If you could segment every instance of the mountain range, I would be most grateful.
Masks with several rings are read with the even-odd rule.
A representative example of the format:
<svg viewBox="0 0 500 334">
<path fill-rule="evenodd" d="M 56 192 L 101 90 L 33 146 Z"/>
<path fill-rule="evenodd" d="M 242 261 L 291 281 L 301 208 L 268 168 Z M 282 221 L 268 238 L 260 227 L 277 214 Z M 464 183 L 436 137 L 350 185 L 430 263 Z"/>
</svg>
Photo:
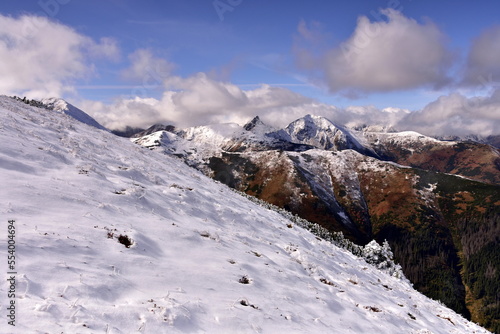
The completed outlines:
<svg viewBox="0 0 500 334">
<path fill-rule="evenodd" d="M 481 143 L 442 141 L 412 132 L 396 133 L 373 128 L 354 130 L 310 114 L 281 129 L 271 128 L 256 118 L 244 125 L 220 124 L 184 129 L 159 124 L 127 140 L 113 135 L 84 112 L 60 99 L 45 103 L 0 97 L 2 147 L 0 161 L 4 186 L 2 216 L 17 223 L 19 266 L 17 280 L 18 332 L 149 333 L 211 332 L 370 333 L 487 333 L 483 330 L 443 305 L 494 331 L 498 331 L 499 199 L 498 149 Z M 395 277 L 367 263 L 374 257 L 393 256 L 406 277 Z M 340 238 L 343 249 L 330 242 L 339 231 L 363 248 Z M 2 295 L 8 294 L 8 281 L 0 285 Z M 437 304 L 414 289 L 442 302 Z M 221 183 L 240 191 L 235 193 Z"/>
</svg>

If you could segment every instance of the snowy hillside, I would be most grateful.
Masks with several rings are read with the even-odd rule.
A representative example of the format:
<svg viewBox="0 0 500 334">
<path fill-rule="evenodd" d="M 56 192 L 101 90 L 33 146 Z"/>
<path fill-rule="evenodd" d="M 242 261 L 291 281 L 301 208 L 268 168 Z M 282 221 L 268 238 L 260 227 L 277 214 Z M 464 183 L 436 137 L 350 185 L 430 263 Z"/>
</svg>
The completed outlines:
<svg viewBox="0 0 500 334">
<path fill-rule="evenodd" d="M 15 220 L 16 240 L 16 327 L 8 326 L 5 314 L 0 321 L 0 333 L 307 333 L 489 333 L 440 304 L 416 292 L 408 283 L 389 276 L 350 254 L 294 225 L 277 213 L 258 206 L 172 157 L 150 150 L 51 110 L 34 108 L 6 97 L 0 97 L 0 152 L 1 200 L 3 275 L 7 276 L 6 234 L 8 220 Z M 5 311 L 10 300 L 6 298 L 10 285 L 5 278 L 0 285 L 0 307 Z"/>
<path fill-rule="evenodd" d="M 41 101 L 41 102 L 51 109 L 52 109 L 58 112 L 61 112 L 70 116 L 81 122 L 97 128 L 103 130 L 107 130 L 93 118 L 89 115 L 80 109 L 62 99 L 58 98 L 48 98 Z"/>
</svg>

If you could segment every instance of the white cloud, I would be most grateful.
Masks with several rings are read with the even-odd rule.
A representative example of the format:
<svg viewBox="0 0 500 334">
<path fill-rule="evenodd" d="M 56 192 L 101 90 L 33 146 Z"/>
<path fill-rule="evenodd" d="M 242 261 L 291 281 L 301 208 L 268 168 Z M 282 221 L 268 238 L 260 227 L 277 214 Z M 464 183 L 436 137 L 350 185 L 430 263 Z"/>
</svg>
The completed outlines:
<svg viewBox="0 0 500 334">
<path fill-rule="evenodd" d="M 249 102 L 247 97 L 243 90 L 233 84 L 216 81 L 209 78 L 203 72 L 187 78 L 173 77 L 166 81 L 168 89 L 181 90 L 168 95 L 178 111 L 194 116 L 224 114 L 243 106 L 247 106 Z"/>
<path fill-rule="evenodd" d="M 137 97 L 128 99 L 119 99 L 111 104 L 104 104 L 103 102 L 86 100 L 76 102 L 77 106 L 91 115 L 102 125 L 110 129 L 123 129 L 127 126 L 146 128 L 156 123 L 161 122 L 166 120 L 165 115 L 162 114 L 164 110 L 161 106 L 159 101 L 153 98 L 144 98 Z"/>
<path fill-rule="evenodd" d="M 430 103 L 420 111 L 413 112 L 399 122 L 396 126 L 402 130 L 413 130 L 428 135 L 446 136 L 449 135 L 457 135 L 461 136 L 473 134 L 485 136 L 500 134 L 500 90 L 497 90 L 489 96 L 468 98 L 462 95 L 455 93 L 446 96 L 442 96 L 435 101 Z"/>
<path fill-rule="evenodd" d="M 323 79 L 331 92 L 341 92 L 348 95 L 356 95 L 361 93 L 397 91 L 426 86 L 438 88 L 448 83 L 450 79 L 447 74 L 453 59 L 446 47 L 446 39 L 437 26 L 430 22 L 420 23 L 413 19 L 408 18 L 394 9 L 381 10 L 382 15 L 386 17 L 387 21 L 372 22 L 365 16 L 359 17 L 355 31 L 349 39 L 327 52 L 322 59 L 310 60 L 305 55 L 313 54 L 296 47 L 295 53 L 299 58 L 299 64 L 306 69 L 314 68 L 322 73 Z M 312 38 L 301 22 L 299 30 L 306 40 Z"/>
<path fill-rule="evenodd" d="M 371 106 L 351 106 L 331 113 L 331 119 L 339 123 L 350 127 L 371 126 L 382 126 L 400 131 L 411 130 L 430 136 L 463 136 L 472 135 L 487 136 L 500 134 L 500 89 L 488 96 L 468 98 L 457 93 L 441 96 L 418 111 L 413 111 L 392 107 L 381 109 Z"/>
<path fill-rule="evenodd" d="M 94 73 L 94 68 L 89 59 L 93 57 L 102 57 L 116 59 L 119 53 L 116 43 L 111 39 L 105 38 L 98 42 L 80 34 L 71 28 L 42 17 L 26 15 L 16 18 L 0 15 L 0 85 L 0 91 L 4 94 L 15 94 L 38 98 L 50 96 L 61 96 L 66 92 L 74 91 L 71 85 L 73 79 L 88 77 Z"/>
<path fill-rule="evenodd" d="M 368 106 L 350 106 L 339 112 L 337 118 L 339 123 L 352 128 L 356 128 L 368 126 L 385 127 L 389 129 L 396 126 L 399 121 L 407 116 L 410 111 L 404 109 L 392 107 L 381 109 L 376 108 L 375 106 L 370 105 Z"/>
<path fill-rule="evenodd" d="M 470 50 L 467 59 L 464 77 L 462 83 L 467 86 L 471 86 L 488 88 L 493 85 L 500 85 L 500 26 L 495 26 L 486 30 L 476 38 L 473 42 Z"/>
<path fill-rule="evenodd" d="M 79 103 L 83 109 L 89 112 L 103 125 L 112 129 L 122 129 L 126 126 L 147 127 L 155 123 L 170 123 L 181 127 L 203 125 L 212 123 L 231 122 L 242 124 L 259 114 L 269 124 L 283 125 L 307 113 L 306 109 L 311 106 L 312 100 L 287 89 L 265 85 L 252 90 L 243 90 L 234 84 L 213 80 L 203 73 L 199 73 L 186 78 L 176 77 L 170 77 L 165 80 L 165 90 L 161 99 L 145 98 L 136 97 L 119 99 L 111 105 L 88 101 Z"/>
<path fill-rule="evenodd" d="M 278 127 L 283 127 L 295 120 L 307 114 L 312 114 L 326 117 L 340 125 L 354 126 L 373 125 L 386 125 L 393 126 L 400 120 L 408 114 L 407 110 L 392 108 L 385 110 L 380 110 L 372 106 L 360 106 L 341 109 L 331 105 L 320 103 L 284 88 L 263 85 L 255 89 L 249 90 L 244 90 L 233 84 L 214 80 L 202 72 L 186 78 L 172 77 L 165 80 L 165 91 L 160 99 L 135 97 L 131 98 L 121 98 L 109 106 L 99 102 L 83 101 L 78 104 L 97 119 L 103 125 L 111 129 L 123 129 L 127 126 L 146 128 L 156 123 L 165 123 L 183 127 L 230 122 L 238 123 L 242 125 L 257 115 L 266 123 Z"/>
</svg>

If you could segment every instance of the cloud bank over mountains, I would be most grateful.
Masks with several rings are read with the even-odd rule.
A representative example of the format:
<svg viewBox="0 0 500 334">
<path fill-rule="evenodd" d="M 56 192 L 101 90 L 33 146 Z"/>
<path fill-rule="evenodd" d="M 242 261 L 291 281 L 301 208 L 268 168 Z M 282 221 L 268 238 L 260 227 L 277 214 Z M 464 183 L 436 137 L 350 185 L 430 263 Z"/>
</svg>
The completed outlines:
<svg viewBox="0 0 500 334">
<path fill-rule="evenodd" d="M 500 76 L 500 26 L 488 28 L 474 39 L 462 60 L 449 48 L 446 35 L 431 21 L 416 21 L 393 9 L 381 10 L 379 20 L 371 21 L 367 16 L 360 16 L 351 37 L 339 44 L 313 49 L 324 41 L 317 25 L 300 21 L 292 47 L 299 71 L 318 87 L 324 87 L 333 94 L 352 96 L 382 92 L 407 91 L 411 89 L 432 89 L 444 94 L 420 110 L 409 111 L 393 106 L 382 110 L 371 106 L 354 106 L 343 109 L 319 102 L 285 88 L 263 84 L 253 89 L 244 89 L 233 83 L 215 80 L 206 73 L 198 73 L 182 77 L 175 74 L 176 64 L 167 59 L 155 56 L 154 50 L 138 48 L 125 57 L 121 57 L 122 50 L 113 38 L 104 37 L 96 41 L 70 27 L 43 17 L 25 15 L 17 18 L 0 15 L 0 76 L 0 90 L 3 94 L 20 95 L 37 98 L 72 94 L 74 103 L 93 116 L 102 124 L 111 129 L 122 129 L 128 126 L 147 127 L 155 123 L 170 123 L 182 127 L 224 122 L 244 123 L 257 115 L 271 125 L 282 126 L 306 114 L 315 114 L 327 117 L 338 123 L 352 126 L 375 125 L 391 126 L 399 130 L 414 130 L 429 135 L 485 135 L 500 134 L 500 91 L 498 83 Z M 99 75 L 99 62 L 124 65 L 116 75 L 125 83 L 135 85 L 128 96 L 119 96 L 111 103 L 87 100 L 78 97 L 75 82 Z M 479 97 L 470 97 L 470 90 L 479 90 L 484 94 Z M 159 98 L 150 98 L 152 90 L 163 92 Z"/>
<path fill-rule="evenodd" d="M 264 86 L 254 90 L 244 91 L 238 87 L 227 83 L 211 82 L 204 74 L 200 74 L 198 79 L 213 84 L 203 89 L 179 92 L 169 91 L 165 92 L 162 99 L 145 98 L 121 99 L 111 105 L 106 105 L 100 102 L 86 101 L 81 104 L 82 108 L 96 117 L 101 123 L 112 129 L 123 129 L 127 124 L 144 128 L 156 123 L 173 124 L 182 127 L 231 122 L 244 124 L 257 115 L 266 123 L 278 127 L 283 126 L 306 114 L 313 114 L 326 117 L 339 124 L 360 128 L 364 126 L 376 125 L 401 131 L 410 130 L 433 136 L 465 136 L 473 134 L 485 136 L 500 134 L 500 91 L 495 91 L 491 96 L 471 98 L 455 93 L 441 97 L 430 103 L 421 110 L 411 112 L 405 109 L 393 108 L 379 109 L 373 106 L 355 106 L 341 109 L 331 105 L 316 102 L 283 88 Z M 202 96 L 206 97 L 203 103 L 198 104 Z M 212 94 L 214 87 L 217 94 Z M 201 83 L 197 81 L 194 86 Z"/>
<path fill-rule="evenodd" d="M 421 110 L 410 113 L 400 121 L 397 127 L 401 129 L 413 130 L 427 135 L 444 136 L 448 136 L 452 135 L 463 136 L 473 134 L 485 136 L 500 134 L 500 90 L 496 89 L 491 95 L 483 97 L 475 97 L 469 98 L 457 93 L 439 97 L 436 101 L 430 103 Z"/>
</svg>

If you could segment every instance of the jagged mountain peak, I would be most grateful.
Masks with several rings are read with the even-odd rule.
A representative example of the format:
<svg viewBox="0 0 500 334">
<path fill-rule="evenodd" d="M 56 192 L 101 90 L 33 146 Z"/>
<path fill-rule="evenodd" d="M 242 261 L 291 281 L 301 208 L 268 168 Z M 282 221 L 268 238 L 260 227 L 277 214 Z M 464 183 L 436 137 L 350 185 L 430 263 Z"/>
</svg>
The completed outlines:
<svg viewBox="0 0 500 334">
<path fill-rule="evenodd" d="M 251 121 L 247 123 L 243 126 L 244 130 L 250 132 L 262 140 L 265 140 L 269 133 L 275 132 L 276 130 L 275 128 L 265 123 L 261 120 L 259 116 L 255 116 Z"/>
<path fill-rule="evenodd" d="M 256 126 L 261 125 L 265 125 L 261 120 L 259 116 L 255 116 L 250 122 L 246 123 L 243 127 L 246 131 L 250 131 L 254 129 Z"/>
</svg>

